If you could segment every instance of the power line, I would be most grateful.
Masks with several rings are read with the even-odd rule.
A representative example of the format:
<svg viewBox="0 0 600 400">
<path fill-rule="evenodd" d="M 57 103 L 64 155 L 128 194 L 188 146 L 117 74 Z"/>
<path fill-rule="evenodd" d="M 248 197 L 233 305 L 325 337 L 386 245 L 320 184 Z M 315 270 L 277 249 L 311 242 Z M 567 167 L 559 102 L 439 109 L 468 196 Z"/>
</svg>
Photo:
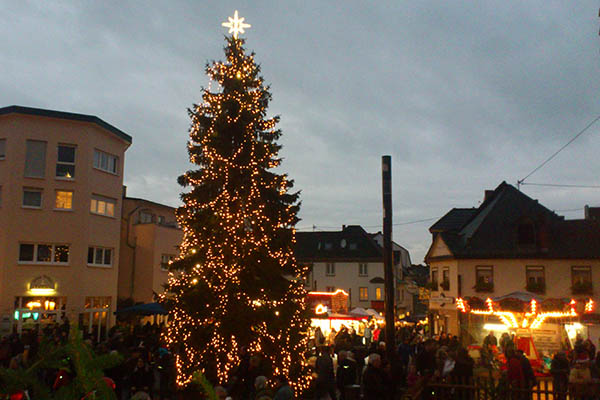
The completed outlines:
<svg viewBox="0 0 600 400">
<path fill-rule="evenodd" d="M 590 185 L 568 184 L 562 184 L 540 183 L 529 183 L 521 182 L 521 185 L 539 186 L 550 187 L 557 187 L 578 188 L 587 188 L 600 189 L 600 185 Z"/>
<path fill-rule="evenodd" d="M 393 224 L 393 226 L 400 226 L 420 223 L 435 220 L 441 217 L 432 217 L 434 218 L 429 218 L 410 221 L 397 223 Z M 306 227 L 296 228 L 296 231 L 304 230 L 308 230 L 325 229 L 334 229 L 340 226 L 320 226 L 312 225 L 314 226 Z M 361 227 L 366 228 L 375 228 L 382 227 L 382 225 L 368 225 L 370 226 L 361 225 Z"/>
<path fill-rule="evenodd" d="M 521 185 L 527 178 L 540 169 L 550 161 L 564 149 L 574 141 L 586 131 L 600 119 L 600 115 L 592 121 L 583 129 L 578 133 L 570 140 L 558 150 L 554 153 L 522 179 L 517 181 L 517 185 Z"/>
</svg>

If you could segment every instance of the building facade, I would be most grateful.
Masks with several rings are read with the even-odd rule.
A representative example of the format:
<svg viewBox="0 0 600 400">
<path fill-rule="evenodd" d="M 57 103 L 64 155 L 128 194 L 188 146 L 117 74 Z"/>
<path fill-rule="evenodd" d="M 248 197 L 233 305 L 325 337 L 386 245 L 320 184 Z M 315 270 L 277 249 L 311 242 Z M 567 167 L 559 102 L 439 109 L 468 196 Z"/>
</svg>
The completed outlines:
<svg viewBox="0 0 600 400">
<path fill-rule="evenodd" d="M 67 318 L 71 321 L 78 321 L 90 331 L 99 332 L 112 324 L 112 312 L 116 309 L 118 270 L 120 243 L 119 239 L 124 160 L 125 152 L 132 142 L 132 137 L 94 116 L 14 106 L 0 108 L 0 332 L 5 332 L 54 321 L 60 322 Z"/>
<path fill-rule="evenodd" d="M 457 310 L 456 299 L 461 298 L 481 302 L 489 298 L 495 302 L 506 299 L 537 299 L 539 303 L 575 299 L 580 305 L 591 299 L 597 303 L 600 286 L 600 221 L 596 219 L 597 209 L 586 208 L 585 219 L 566 220 L 524 194 L 512 186 L 503 182 L 494 190 L 486 191 L 483 203 L 478 208 L 452 209 L 431 227 L 432 243 L 425 259 L 430 266 L 431 282 L 430 310 L 433 316 L 434 332 L 442 331 L 465 336 L 466 316 Z M 472 340 L 486 332 L 468 332 Z"/>
<path fill-rule="evenodd" d="M 361 227 L 356 225 L 342 226 L 342 231 L 297 232 L 296 256 L 299 263 L 311 265 L 310 274 L 307 280 L 307 289 L 312 291 L 325 292 L 333 292 L 340 288 L 349 294 L 349 307 L 372 308 L 383 312 L 384 304 L 384 273 L 382 249 L 377 240 L 377 234 L 369 234 Z M 405 255 L 400 254 L 402 249 L 398 245 L 394 258 L 397 262 L 394 266 L 396 280 L 402 279 L 401 259 L 410 260 L 407 250 Z M 412 304 L 412 297 L 402 301 L 402 292 L 397 292 L 396 307 L 401 313 Z"/>
<path fill-rule="evenodd" d="M 167 282 L 169 262 L 179 255 L 178 247 L 182 240 L 183 234 L 176 222 L 174 208 L 143 199 L 124 197 L 121 230 L 121 250 L 119 260 L 119 278 L 118 295 L 120 299 L 131 299 L 136 303 L 141 302 L 146 303 L 155 302 L 154 295 L 163 291 L 163 285 Z"/>
</svg>

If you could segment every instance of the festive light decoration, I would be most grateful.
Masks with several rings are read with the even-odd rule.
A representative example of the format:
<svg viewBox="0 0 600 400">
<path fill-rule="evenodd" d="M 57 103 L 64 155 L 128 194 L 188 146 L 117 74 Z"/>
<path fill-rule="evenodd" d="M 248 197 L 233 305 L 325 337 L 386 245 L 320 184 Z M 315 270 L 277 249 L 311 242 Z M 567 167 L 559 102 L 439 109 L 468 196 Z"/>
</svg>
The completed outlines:
<svg viewBox="0 0 600 400">
<path fill-rule="evenodd" d="M 250 28 L 251 25 L 243 22 L 246 18 L 238 18 L 238 12 L 239 11 L 235 10 L 233 18 L 228 17 L 228 22 L 223 22 L 221 26 L 229 28 L 229 33 L 233 33 L 233 38 L 237 39 L 239 33 L 245 33 L 245 28 Z M 240 77 L 242 72 L 236 72 L 236 77 Z"/>
<path fill-rule="evenodd" d="M 340 294 L 340 293 L 346 296 L 350 295 L 342 289 L 338 289 L 334 292 L 321 292 L 313 291 L 308 293 L 309 296 L 334 296 Z"/>
<path fill-rule="evenodd" d="M 327 307 L 322 304 L 318 304 L 315 308 L 315 314 L 319 315 L 326 314 L 327 312 Z"/>
<path fill-rule="evenodd" d="M 307 276 L 309 266 L 297 264 L 293 250 L 298 210 L 298 193 L 290 193 L 294 183 L 285 175 L 277 175 L 271 170 L 280 164 L 278 139 L 282 133 L 276 127 L 279 118 L 266 118 L 266 110 L 271 96 L 264 84 L 253 54 L 246 54 L 243 47 L 244 40 L 236 38 L 248 25 L 239 20 L 236 12 L 230 27 L 233 36 L 226 38 L 226 62 L 214 62 L 206 67 L 207 75 L 219 84 L 219 92 L 203 89 L 202 102 L 189 110 L 191 120 L 190 137 L 187 148 L 190 161 L 200 168 L 188 171 L 179 178 L 179 183 L 191 190 L 181 195 L 184 205 L 177 210 L 177 219 L 183 231 L 180 255 L 169 265 L 170 272 L 165 291 L 159 299 L 169 311 L 170 324 L 163 338 L 173 353 L 177 370 L 177 385 L 187 385 L 197 369 L 214 383 L 225 384 L 241 361 L 240 349 L 244 348 L 264 358 L 274 374 L 285 374 L 298 392 L 308 386 L 310 377 L 304 354 L 308 341 L 309 320 L 303 279 Z"/>
<path fill-rule="evenodd" d="M 576 302 L 573 298 L 569 303 L 569 311 L 539 312 L 537 301 L 533 298 L 530 303 L 530 311 L 523 313 L 516 313 L 508 311 L 499 311 L 494 309 L 493 301 L 488 297 L 485 302 L 487 309 L 472 309 L 468 310 L 466 301 L 460 297 L 456 301 L 457 309 L 464 313 L 469 312 L 476 315 L 492 315 L 498 317 L 505 326 L 510 329 L 525 328 L 538 329 L 545 320 L 549 318 L 569 318 L 579 316 L 575 310 Z M 590 298 L 585 305 L 585 313 L 593 312 L 594 301 Z M 523 319 L 519 325 L 515 314 L 523 314 Z"/>
</svg>

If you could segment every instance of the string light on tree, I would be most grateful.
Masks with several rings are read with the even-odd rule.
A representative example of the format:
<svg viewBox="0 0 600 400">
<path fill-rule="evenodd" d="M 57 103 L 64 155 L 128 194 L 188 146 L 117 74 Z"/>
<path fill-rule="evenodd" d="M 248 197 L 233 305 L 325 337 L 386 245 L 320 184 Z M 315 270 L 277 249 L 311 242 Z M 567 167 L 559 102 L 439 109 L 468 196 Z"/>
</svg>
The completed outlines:
<svg viewBox="0 0 600 400">
<path fill-rule="evenodd" d="M 182 195 L 183 205 L 177 211 L 177 219 L 184 232 L 179 255 L 170 266 L 169 279 L 160 300 L 168 309 L 171 323 L 163 337 L 174 354 L 178 385 L 187 385 L 195 371 L 200 370 L 215 383 L 227 383 L 239 363 L 241 348 L 262 355 L 274 374 L 285 374 L 297 390 L 306 387 L 310 381 L 304 354 L 308 340 L 309 319 L 303 280 L 308 275 L 308 266 L 297 265 L 294 252 L 299 193 L 290 192 L 294 182 L 285 175 L 279 175 L 271 170 L 280 165 L 278 140 L 282 132 L 276 128 L 278 117 L 268 118 L 266 110 L 271 97 L 252 54 L 246 54 L 238 34 L 250 27 L 236 12 L 223 26 L 230 28 L 231 36 L 226 38 L 226 61 L 207 64 L 206 71 L 211 81 L 218 82 L 219 91 L 203 89 L 201 102 L 188 110 L 191 120 L 187 149 L 190 161 L 198 167 L 179 176 L 179 184 L 190 189 Z"/>
</svg>

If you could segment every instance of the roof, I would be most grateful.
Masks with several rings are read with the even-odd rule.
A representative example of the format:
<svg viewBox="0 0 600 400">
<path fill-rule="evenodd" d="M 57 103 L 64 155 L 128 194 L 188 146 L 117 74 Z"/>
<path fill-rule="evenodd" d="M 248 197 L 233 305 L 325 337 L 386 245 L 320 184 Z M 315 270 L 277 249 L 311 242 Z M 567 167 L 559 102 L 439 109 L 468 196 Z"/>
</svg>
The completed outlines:
<svg viewBox="0 0 600 400">
<path fill-rule="evenodd" d="M 178 208 L 167 205 L 159 203 L 149 200 L 140 198 L 124 196 L 124 200 L 130 200 L 136 202 L 146 203 L 148 204 L 157 206 L 170 209 L 174 211 Z"/>
<path fill-rule="evenodd" d="M 13 113 L 38 116 L 71 120 L 91 123 L 95 124 L 112 133 L 119 138 L 130 144 L 132 143 L 132 137 L 114 126 L 109 124 L 96 116 L 58 111 L 43 109 L 20 106 L 14 105 L 0 108 L 0 115 L 5 115 Z"/>
<path fill-rule="evenodd" d="M 346 226 L 340 231 L 296 232 L 296 246 L 295 250 L 297 259 L 301 262 L 322 261 L 346 261 L 351 260 L 378 261 L 382 261 L 382 253 L 381 249 L 365 230 L 361 226 L 355 225 Z"/>
<path fill-rule="evenodd" d="M 435 238 L 439 235 L 452 254 L 452 258 L 530 258 L 581 259 L 600 258 L 600 222 L 591 220 L 567 220 L 553 212 L 507 183 L 503 181 L 495 190 L 487 192 L 485 201 L 477 209 L 453 209 L 433 225 L 430 229 Z M 519 227 L 529 223 L 533 228 L 533 240 L 531 244 L 520 243 L 518 237 Z M 465 215 L 470 213 L 454 210 L 473 210 L 469 218 Z M 427 259 L 435 259 L 430 248 Z"/>
</svg>

